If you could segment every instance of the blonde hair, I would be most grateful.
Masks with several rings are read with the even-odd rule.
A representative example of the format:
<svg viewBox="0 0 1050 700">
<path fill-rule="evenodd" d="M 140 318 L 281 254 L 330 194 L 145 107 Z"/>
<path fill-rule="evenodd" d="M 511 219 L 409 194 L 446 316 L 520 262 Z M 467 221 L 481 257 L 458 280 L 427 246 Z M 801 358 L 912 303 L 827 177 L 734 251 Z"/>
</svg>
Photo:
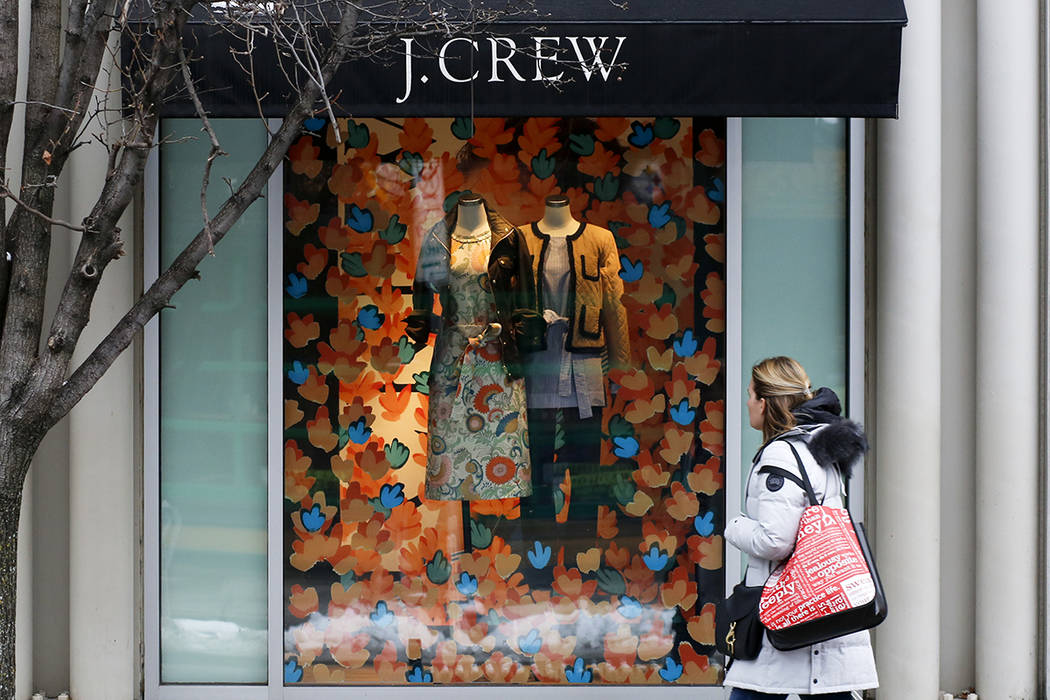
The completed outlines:
<svg viewBox="0 0 1050 700">
<path fill-rule="evenodd" d="M 782 355 L 762 360 L 753 366 L 751 372 L 754 393 L 757 398 L 766 399 L 762 430 L 764 442 L 795 427 L 796 421 L 792 411 L 799 405 L 812 397 L 809 377 L 803 367 L 793 359 Z"/>
</svg>

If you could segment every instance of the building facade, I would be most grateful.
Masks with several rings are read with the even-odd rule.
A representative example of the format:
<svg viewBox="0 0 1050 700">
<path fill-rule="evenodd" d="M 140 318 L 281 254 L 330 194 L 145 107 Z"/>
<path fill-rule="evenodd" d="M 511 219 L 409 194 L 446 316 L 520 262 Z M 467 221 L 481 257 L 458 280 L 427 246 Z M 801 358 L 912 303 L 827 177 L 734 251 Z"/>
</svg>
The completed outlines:
<svg viewBox="0 0 1050 700">
<path fill-rule="evenodd" d="M 763 77 L 794 102 L 749 103 L 741 60 L 716 64 L 735 77 L 713 93 L 702 61 L 678 71 L 668 53 L 632 63 L 632 41 L 674 45 L 673 29 L 718 38 L 716 22 L 673 28 L 651 22 L 590 32 L 550 31 L 528 46 L 580 58 L 582 95 L 535 92 L 537 108 L 523 113 L 496 100 L 455 101 L 472 89 L 541 90 L 557 65 L 516 60 L 500 36 L 463 37 L 405 59 L 353 89 L 372 100 L 350 116 L 310 121 L 266 192 L 188 285 L 42 446 L 27 489 L 20 554 L 19 687 L 82 698 L 263 698 L 493 694 L 564 697 L 593 692 L 635 694 L 717 698 L 720 662 L 711 645 L 711 604 L 741 577 L 740 555 L 720 541 L 725 517 L 738 511 L 756 437 L 747 427 L 743 402 L 750 364 L 773 353 L 796 356 L 867 428 L 874 448 L 850 486 L 851 509 L 867 523 L 889 600 L 890 618 L 873 633 L 883 698 L 907 700 L 972 689 L 985 699 L 1047 696 L 1047 260 L 1045 3 L 911 2 L 900 48 L 899 118 L 832 101 L 798 75 L 834 54 L 801 53 L 795 72 Z M 566 402 L 528 415 L 533 445 L 549 440 L 551 454 L 532 458 L 529 489 L 498 499 L 463 496 L 468 474 L 501 485 L 519 467 L 474 457 L 478 472 L 451 473 L 458 491 L 449 493 L 435 439 L 477 446 L 435 420 L 436 397 L 472 391 L 432 381 L 451 342 L 439 332 L 417 344 L 406 331 L 429 235 L 474 194 L 524 233 L 542 234 L 564 196 L 572 218 L 615 242 L 606 277 L 584 257 L 578 275 L 618 285 L 630 360 L 618 364 L 613 325 L 586 327 L 584 310 L 564 314 L 600 340 L 603 352 L 556 360 L 583 379 Z M 106 274 L 83 345 L 85 353 L 201 224 L 196 199 L 204 146 L 192 119 L 173 111 L 126 231 L 137 231 L 127 257 Z M 215 106 L 215 123 L 229 156 L 218 165 L 234 182 L 266 142 L 264 124 L 239 112 L 235 100 Z M 492 440 L 523 435 L 523 406 L 492 404 L 508 392 L 487 390 L 496 376 L 470 393 L 480 430 Z M 90 204 L 105 154 L 77 153 L 62 188 L 62 219 L 76 220 Z M 593 59 L 620 53 L 635 100 L 616 102 L 616 74 Z M 72 246 L 54 245 L 54 266 L 67 265 Z M 876 80 L 846 68 L 865 87 Z"/>
</svg>

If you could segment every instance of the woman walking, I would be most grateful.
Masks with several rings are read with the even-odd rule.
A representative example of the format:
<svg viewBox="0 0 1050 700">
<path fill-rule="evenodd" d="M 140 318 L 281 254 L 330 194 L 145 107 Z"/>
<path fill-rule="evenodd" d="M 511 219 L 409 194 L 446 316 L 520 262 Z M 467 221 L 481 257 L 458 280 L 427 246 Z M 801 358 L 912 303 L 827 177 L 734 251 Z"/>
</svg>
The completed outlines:
<svg viewBox="0 0 1050 700">
<path fill-rule="evenodd" d="M 772 357 L 757 363 L 752 369 L 747 402 L 750 426 L 763 432 L 764 445 L 755 456 L 746 489 L 745 513 L 728 521 L 725 532 L 726 540 L 749 557 L 745 585 L 762 586 L 779 564 L 788 558 L 793 550 L 801 515 L 810 502 L 802 488 L 779 473 L 759 473 L 761 466 L 776 466 L 800 478 L 798 467 L 787 440 L 797 449 L 819 500 L 831 507 L 845 507 L 844 481 L 849 479 L 853 465 L 868 447 L 861 426 L 842 417 L 838 397 L 828 387 L 812 392 L 808 376 L 800 364 L 789 357 Z M 764 638 L 759 656 L 752 660 L 734 660 L 723 684 L 733 689 L 729 700 L 782 700 L 790 694 L 827 700 L 850 700 L 852 691 L 878 687 L 877 675 L 867 630 L 791 651 L 779 651 Z"/>
</svg>

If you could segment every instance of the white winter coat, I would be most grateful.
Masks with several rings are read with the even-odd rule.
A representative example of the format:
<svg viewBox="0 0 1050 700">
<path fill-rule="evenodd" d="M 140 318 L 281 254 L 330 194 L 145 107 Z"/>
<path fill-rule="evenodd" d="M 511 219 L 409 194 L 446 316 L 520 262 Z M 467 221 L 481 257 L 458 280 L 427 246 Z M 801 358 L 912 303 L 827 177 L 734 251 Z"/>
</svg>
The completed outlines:
<svg viewBox="0 0 1050 700">
<path fill-rule="evenodd" d="M 765 637 L 759 656 L 752 661 L 735 660 L 727 674 L 723 685 L 771 693 L 821 694 L 878 687 L 878 680 L 868 632 L 864 631 L 811 646 L 789 651 L 776 650 Z M 802 512 L 809 504 L 804 490 L 793 482 L 781 477 L 770 480 L 768 474 L 758 474 L 760 466 L 772 465 L 801 476 L 789 446 L 779 438 L 768 445 L 753 464 L 746 488 L 745 513 L 730 520 L 725 529 L 726 541 L 749 556 L 746 578 L 746 585 L 763 585 L 774 566 L 789 556 L 793 549 Z M 788 432 L 804 464 L 818 499 L 832 507 L 842 507 L 844 502 L 842 483 L 835 469 L 824 469 L 817 464 L 806 445 L 811 436 L 825 426 L 805 426 Z"/>
</svg>

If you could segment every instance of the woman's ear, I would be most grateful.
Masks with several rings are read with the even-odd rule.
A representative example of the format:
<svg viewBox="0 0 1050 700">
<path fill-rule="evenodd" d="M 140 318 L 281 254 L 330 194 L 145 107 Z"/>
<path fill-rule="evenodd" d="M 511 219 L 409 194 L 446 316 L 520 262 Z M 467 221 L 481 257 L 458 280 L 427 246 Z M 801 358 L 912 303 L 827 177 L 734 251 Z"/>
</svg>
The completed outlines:
<svg viewBox="0 0 1050 700">
<path fill-rule="evenodd" d="M 764 417 L 766 410 L 766 398 L 758 398 L 759 409 L 760 415 Z"/>
</svg>

